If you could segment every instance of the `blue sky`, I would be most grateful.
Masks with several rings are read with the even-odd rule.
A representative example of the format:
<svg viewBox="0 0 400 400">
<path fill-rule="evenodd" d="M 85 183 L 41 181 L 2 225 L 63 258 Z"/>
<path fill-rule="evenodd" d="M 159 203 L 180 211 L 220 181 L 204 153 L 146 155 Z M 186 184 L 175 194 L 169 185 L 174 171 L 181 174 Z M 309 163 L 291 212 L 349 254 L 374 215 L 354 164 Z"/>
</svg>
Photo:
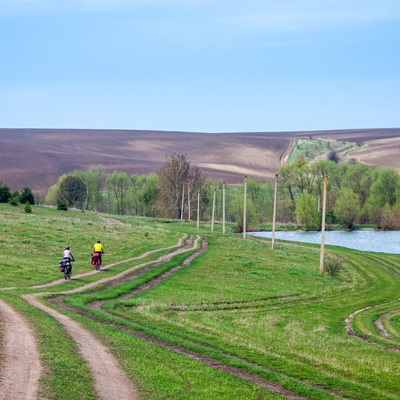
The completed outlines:
<svg viewBox="0 0 400 400">
<path fill-rule="evenodd" d="M 169 0 L 0 0 L 0 128 L 82 128 L 172 130 L 202 132 L 237 132 L 400 127 L 400 2 L 396 0 L 263 0 Z"/>
</svg>

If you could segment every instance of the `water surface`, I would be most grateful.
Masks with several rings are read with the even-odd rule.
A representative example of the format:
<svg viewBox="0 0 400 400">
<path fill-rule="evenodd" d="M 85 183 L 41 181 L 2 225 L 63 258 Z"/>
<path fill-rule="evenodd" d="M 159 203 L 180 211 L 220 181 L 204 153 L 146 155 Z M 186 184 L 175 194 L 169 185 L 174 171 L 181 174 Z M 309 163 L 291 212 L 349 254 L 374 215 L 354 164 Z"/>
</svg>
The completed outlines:
<svg viewBox="0 0 400 400">
<path fill-rule="evenodd" d="M 325 244 L 338 246 L 365 251 L 391 253 L 396 254 L 400 254 L 400 231 L 357 230 L 353 231 L 325 231 Z M 321 232 L 313 231 L 308 232 L 300 231 L 275 231 L 275 240 L 285 240 L 309 243 L 321 244 Z M 246 234 L 254 236 L 272 238 L 272 232 L 253 232 Z"/>
</svg>

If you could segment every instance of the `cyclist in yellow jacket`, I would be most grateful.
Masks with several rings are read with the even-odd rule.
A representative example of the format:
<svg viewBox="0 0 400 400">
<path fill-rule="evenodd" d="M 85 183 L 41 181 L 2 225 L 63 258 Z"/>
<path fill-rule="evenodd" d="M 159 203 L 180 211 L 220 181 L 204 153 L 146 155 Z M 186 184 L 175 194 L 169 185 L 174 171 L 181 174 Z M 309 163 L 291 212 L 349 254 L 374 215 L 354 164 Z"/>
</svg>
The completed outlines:
<svg viewBox="0 0 400 400">
<path fill-rule="evenodd" d="M 99 239 L 93 246 L 94 253 L 98 253 L 99 254 L 100 264 L 101 262 L 101 258 L 104 251 L 104 248 Z"/>
<path fill-rule="evenodd" d="M 102 252 L 104 252 L 104 248 L 99 239 L 94 245 L 93 248 L 94 252 L 104 253 Z"/>
</svg>

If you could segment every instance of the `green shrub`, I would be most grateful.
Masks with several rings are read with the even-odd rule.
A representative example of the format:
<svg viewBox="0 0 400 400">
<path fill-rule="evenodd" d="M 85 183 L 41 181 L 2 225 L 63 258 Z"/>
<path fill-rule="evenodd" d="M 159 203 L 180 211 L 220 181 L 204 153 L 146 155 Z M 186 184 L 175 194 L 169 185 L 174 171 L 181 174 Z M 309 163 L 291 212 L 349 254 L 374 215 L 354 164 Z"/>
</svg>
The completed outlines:
<svg viewBox="0 0 400 400">
<path fill-rule="evenodd" d="M 19 194 L 18 192 L 14 192 L 9 199 L 9 204 L 13 206 L 18 206 L 19 200 Z"/>
<path fill-rule="evenodd" d="M 21 204 L 24 204 L 29 203 L 30 205 L 34 205 L 35 203 L 34 196 L 30 188 L 29 187 L 25 187 L 21 193 L 20 196 L 19 200 Z"/>
<path fill-rule="evenodd" d="M 8 185 L 7 185 L 0 181 L 0 202 L 5 203 L 7 203 L 9 200 L 11 196 L 11 193 L 9 188 Z"/>
<path fill-rule="evenodd" d="M 61 210 L 66 211 L 67 209 L 67 204 L 66 200 L 62 197 L 60 197 L 57 202 L 57 210 Z"/>
<path fill-rule="evenodd" d="M 325 259 L 324 266 L 324 270 L 326 274 L 333 277 L 338 275 L 341 270 L 343 266 L 342 260 L 337 257 L 331 255 Z"/>
</svg>

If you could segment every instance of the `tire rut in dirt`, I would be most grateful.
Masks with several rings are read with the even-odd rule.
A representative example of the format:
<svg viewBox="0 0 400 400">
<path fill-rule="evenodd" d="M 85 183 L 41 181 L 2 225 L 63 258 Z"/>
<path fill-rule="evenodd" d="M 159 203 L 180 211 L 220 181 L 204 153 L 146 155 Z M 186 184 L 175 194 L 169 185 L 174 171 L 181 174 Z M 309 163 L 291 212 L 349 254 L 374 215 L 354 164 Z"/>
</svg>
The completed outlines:
<svg viewBox="0 0 400 400">
<path fill-rule="evenodd" d="M 2 351 L 4 355 L 4 359 L 1 363 L 0 368 L 0 400 L 19 399 L 36 399 L 39 388 L 39 380 L 41 375 L 42 367 L 40 360 L 40 355 L 37 349 L 35 336 L 30 326 L 21 315 L 15 311 L 6 303 L 0 300 L 0 313 L 3 332 Z"/>
<path fill-rule="evenodd" d="M 364 311 L 372 308 L 372 306 L 369 306 L 355 311 L 348 316 L 344 321 L 346 325 L 346 330 L 348 335 L 356 337 L 366 342 L 377 345 L 396 352 L 400 352 L 400 347 L 388 344 L 380 343 L 368 337 L 357 332 L 353 328 L 353 321 L 356 315 Z M 364 258 L 368 259 L 378 266 L 386 270 L 390 273 L 397 278 L 400 278 L 400 274 L 393 270 L 393 268 L 398 268 L 398 265 L 391 262 L 387 260 L 381 261 L 378 257 L 372 256 L 364 256 Z M 386 330 L 380 325 L 381 317 L 380 317 L 375 321 L 374 325 L 377 330 L 378 334 L 382 336 L 387 336 Z M 381 304 L 376 304 L 374 308 L 380 305 Z"/>
<path fill-rule="evenodd" d="M 259 376 L 260 375 L 253 374 L 243 369 L 234 367 L 215 359 L 188 349 L 182 346 L 176 345 L 170 342 L 164 341 L 142 331 L 130 328 L 125 325 L 115 323 L 105 319 L 101 318 L 81 309 L 70 306 L 63 303 L 63 297 L 58 296 L 47 299 L 53 303 L 69 311 L 74 312 L 80 315 L 87 317 L 96 322 L 111 325 L 136 337 L 146 341 L 163 347 L 201 362 L 209 366 L 242 378 L 263 388 L 270 392 L 281 395 L 290 400 L 303 399 L 307 399 L 307 397 L 299 396 L 294 393 L 271 381 L 266 380 Z"/>
<path fill-rule="evenodd" d="M 67 333 L 74 339 L 78 346 L 78 350 L 88 363 L 93 375 L 94 381 L 94 388 L 100 399 L 106 400 L 115 398 L 119 400 L 135 400 L 139 398 L 135 388 L 126 375 L 119 367 L 116 359 L 109 351 L 92 333 L 85 329 L 78 323 L 71 318 L 45 305 L 36 299 L 35 295 L 23 295 L 22 297 L 31 304 L 42 310 L 56 319 L 64 328 Z"/>
</svg>

